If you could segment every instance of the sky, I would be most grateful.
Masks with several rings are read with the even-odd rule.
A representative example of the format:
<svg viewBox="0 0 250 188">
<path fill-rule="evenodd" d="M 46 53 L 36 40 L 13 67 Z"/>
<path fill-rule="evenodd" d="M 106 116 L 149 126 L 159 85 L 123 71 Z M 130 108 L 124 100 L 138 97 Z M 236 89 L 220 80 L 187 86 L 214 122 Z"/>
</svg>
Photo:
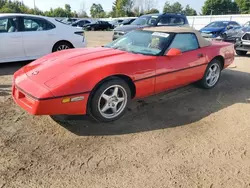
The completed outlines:
<svg viewBox="0 0 250 188">
<path fill-rule="evenodd" d="M 100 3 L 103 7 L 105 11 L 111 11 L 112 7 L 112 4 L 114 0 L 70 0 L 72 1 L 66 0 L 35 0 L 36 7 L 44 11 L 47 10 L 49 10 L 51 8 L 64 7 L 65 4 L 70 4 L 73 11 L 75 10 L 77 12 L 82 9 L 83 5 L 85 8 L 85 10 L 88 14 L 90 8 L 93 3 Z M 178 1 L 180 3 L 184 6 L 186 6 L 188 4 L 198 12 L 198 13 L 201 12 L 201 8 L 203 5 L 205 0 L 167 0 L 171 3 Z M 165 0 L 157 0 L 157 4 L 156 8 L 157 8 L 161 11 L 162 11 L 164 4 L 167 1 Z M 25 4 L 30 7 L 34 7 L 34 0 L 22 0 L 24 3 Z"/>
</svg>

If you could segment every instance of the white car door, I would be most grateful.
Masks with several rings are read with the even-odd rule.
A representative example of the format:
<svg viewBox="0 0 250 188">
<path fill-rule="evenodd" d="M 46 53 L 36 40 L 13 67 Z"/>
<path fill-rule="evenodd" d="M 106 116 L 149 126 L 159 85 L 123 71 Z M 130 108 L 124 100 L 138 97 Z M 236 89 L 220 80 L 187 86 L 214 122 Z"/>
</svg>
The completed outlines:
<svg viewBox="0 0 250 188">
<path fill-rule="evenodd" d="M 25 55 L 23 46 L 22 35 L 18 30 L 18 18 L 14 17 L 1 17 L 0 20 L 0 62 L 5 62 L 18 61 L 25 60 Z"/>
<path fill-rule="evenodd" d="M 53 24 L 50 23 L 44 19 L 40 18 L 32 17 L 23 17 L 23 27 L 22 31 L 23 43 L 25 51 L 25 53 L 27 57 L 36 59 L 37 58 L 43 56 L 52 52 L 52 48 L 54 43 L 54 39 L 56 35 L 55 32 Z"/>
</svg>

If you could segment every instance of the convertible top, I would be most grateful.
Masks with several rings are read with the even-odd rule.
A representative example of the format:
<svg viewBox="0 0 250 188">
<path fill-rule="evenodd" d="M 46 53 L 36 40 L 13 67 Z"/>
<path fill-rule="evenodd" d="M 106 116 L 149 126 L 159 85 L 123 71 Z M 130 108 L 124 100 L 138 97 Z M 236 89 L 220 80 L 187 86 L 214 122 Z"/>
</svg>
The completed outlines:
<svg viewBox="0 0 250 188">
<path fill-rule="evenodd" d="M 178 33 L 194 33 L 196 36 L 198 40 L 200 47 L 203 47 L 210 46 L 212 43 L 201 36 L 200 32 L 190 27 L 175 27 L 165 26 L 161 26 L 159 27 L 151 27 L 145 28 L 142 30 L 148 31 L 161 32 Z"/>
</svg>

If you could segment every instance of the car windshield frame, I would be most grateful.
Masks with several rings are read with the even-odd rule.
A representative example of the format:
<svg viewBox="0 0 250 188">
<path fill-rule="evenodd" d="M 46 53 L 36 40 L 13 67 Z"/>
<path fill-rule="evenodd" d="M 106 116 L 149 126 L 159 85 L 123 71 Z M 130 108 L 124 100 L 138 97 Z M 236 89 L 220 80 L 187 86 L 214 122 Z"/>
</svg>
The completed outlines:
<svg viewBox="0 0 250 188">
<path fill-rule="evenodd" d="M 163 55 L 170 45 L 175 35 L 175 33 L 169 32 L 159 32 L 151 31 L 139 30 L 141 31 L 136 30 L 132 31 L 127 34 L 108 44 L 102 47 L 115 49 L 128 52 L 129 53 L 145 55 L 152 56 L 159 56 Z M 149 46 L 144 46 L 136 45 L 132 44 L 133 37 L 135 38 L 133 39 L 143 38 L 145 42 L 148 33 L 148 37 L 151 37 L 150 40 L 152 42 L 147 45 Z M 163 45 L 161 49 L 155 48 L 151 46 L 148 45 L 153 45 L 153 37 L 157 40 L 161 41 Z M 131 41 L 131 43 L 119 46 L 119 43 L 124 41 L 126 40 Z M 133 34 L 136 35 L 140 36 L 144 35 L 143 37 L 132 36 Z M 159 42 L 158 46 L 161 43 Z"/>
<path fill-rule="evenodd" d="M 230 22 L 228 21 L 215 21 L 217 22 L 212 22 L 205 27 L 209 28 L 211 27 L 212 28 L 223 28 L 227 27 Z"/>
<path fill-rule="evenodd" d="M 146 25 L 150 26 L 154 26 L 157 24 L 149 24 L 150 20 L 155 19 L 156 23 L 159 18 L 159 16 L 157 15 L 144 15 L 146 16 L 142 16 L 134 20 L 130 25 L 142 25 L 140 26 Z M 144 19 L 144 25 L 142 22 Z"/>
</svg>

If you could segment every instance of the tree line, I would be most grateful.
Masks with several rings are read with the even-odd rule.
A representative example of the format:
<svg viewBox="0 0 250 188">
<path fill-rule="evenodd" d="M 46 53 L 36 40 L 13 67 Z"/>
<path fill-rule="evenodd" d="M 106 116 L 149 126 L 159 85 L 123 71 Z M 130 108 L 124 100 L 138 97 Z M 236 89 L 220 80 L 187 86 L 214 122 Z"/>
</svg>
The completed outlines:
<svg viewBox="0 0 250 188">
<path fill-rule="evenodd" d="M 250 0 L 206 0 L 202 8 L 202 12 L 198 13 L 189 5 L 183 7 L 179 2 L 171 3 L 168 1 L 165 2 L 162 12 L 167 13 L 182 13 L 188 16 L 203 15 L 211 15 L 234 14 L 250 14 Z M 157 4 L 157 0 L 114 0 L 111 12 L 105 12 L 101 4 L 93 3 L 90 9 L 90 16 L 94 18 L 122 17 L 136 17 L 141 15 L 154 13 L 158 13 L 161 11 L 156 8 Z M 89 17 L 84 7 L 78 12 L 71 10 L 71 6 L 69 4 L 65 4 L 64 8 L 60 7 L 46 11 L 41 11 L 38 7 L 30 8 L 20 1 L 14 0 L 0 0 L 0 13 L 22 13 L 42 15 L 52 17 Z"/>
</svg>

